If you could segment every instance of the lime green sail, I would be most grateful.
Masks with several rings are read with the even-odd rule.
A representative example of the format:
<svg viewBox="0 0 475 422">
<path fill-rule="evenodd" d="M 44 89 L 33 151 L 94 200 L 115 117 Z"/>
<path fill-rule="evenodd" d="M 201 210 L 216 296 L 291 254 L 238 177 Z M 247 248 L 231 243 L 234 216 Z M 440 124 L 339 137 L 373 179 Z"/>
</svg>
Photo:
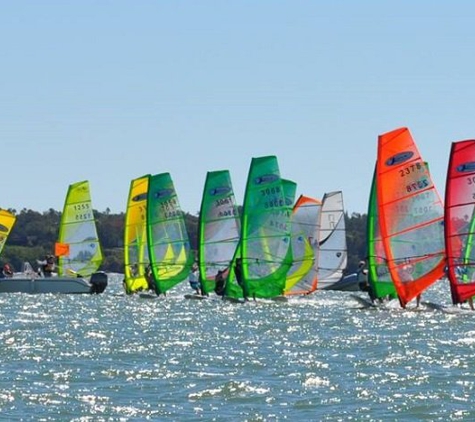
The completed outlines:
<svg viewBox="0 0 475 422">
<path fill-rule="evenodd" d="M 286 281 L 285 294 L 308 294 L 315 290 L 317 286 L 317 282 L 318 264 L 317 260 L 318 248 L 318 232 L 320 223 L 319 219 L 321 207 L 321 201 L 301 195 L 298 200 L 293 209 L 292 216 L 292 266 L 287 275 Z"/>
<path fill-rule="evenodd" d="M 220 270 L 225 278 L 238 244 L 240 236 L 240 221 L 229 170 L 209 171 L 205 181 L 200 210 L 198 240 L 198 253 L 201 285 L 203 294 L 208 294 L 214 290 L 216 286 L 215 278 Z"/>
<path fill-rule="evenodd" d="M 150 175 L 145 175 L 131 181 L 125 217 L 124 240 L 124 261 L 125 289 L 128 294 L 144 290 L 148 290 L 149 286 L 145 276 L 149 261 L 146 231 L 146 223 L 147 219 L 146 214 L 148 189 Z"/>
<path fill-rule="evenodd" d="M 150 177 L 149 182 L 147 202 L 147 234 L 150 262 L 157 295 L 164 294 L 170 289 L 187 278 L 189 275 L 194 258 L 191 252 L 189 238 L 186 228 L 184 214 L 181 209 L 170 173 L 162 173 Z"/>
<path fill-rule="evenodd" d="M 61 217 L 59 235 L 57 247 L 60 246 L 63 250 L 58 259 L 58 273 L 60 276 L 77 275 L 87 277 L 94 273 L 99 268 L 103 261 L 103 257 L 96 226 L 91 199 L 89 181 L 82 181 L 70 185 L 66 197 Z"/>
<path fill-rule="evenodd" d="M 297 186 L 295 182 L 285 179 L 281 179 L 283 192 L 285 197 L 285 203 L 291 210 L 295 201 Z M 292 263 L 286 277 L 286 285 L 289 275 L 293 268 L 297 270 L 296 260 L 296 255 L 300 254 L 301 251 L 293 250 L 292 238 L 291 241 L 290 246 L 288 249 L 288 253 L 286 259 Z M 266 241 L 262 241 L 262 245 L 264 252 L 267 256 L 271 256 L 272 252 L 270 249 L 271 245 Z M 266 228 L 260 228 L 260 230 L 264 230 Z"/>
<path fill-rule="evenodd" d="M 397 298 L 397 294 L 396 289 L 392 281 L 388 267 L 383 242 L 381 236 L 378 214 L 376 178 L 374 173 L 370 194 L 367 223 L 368 269 L 368 281 L 371 289 L 370 296 L 374 299 L 381 299 L 386 297 Z"/>
<path fill-rule="evenodd" d="M 292 205 L 288 204 L 285 186 L 281 179 L 276 156 L 267 156 L 252 159 L 247 181 L 243 209 L 241 235 L 242 281 L 245 292 L 245 296 L 259 298 L 272 298 L 284 294 L 286 275 L 292 263 L 290 250 Z"/>
<path fill-rule="evenodd" d="M 0 209 L 0 253 L 2 252 L 6 242 L 13 227 L 16 221 L 16 216 L 10 212 L 4 209 Z"/>
</svg>

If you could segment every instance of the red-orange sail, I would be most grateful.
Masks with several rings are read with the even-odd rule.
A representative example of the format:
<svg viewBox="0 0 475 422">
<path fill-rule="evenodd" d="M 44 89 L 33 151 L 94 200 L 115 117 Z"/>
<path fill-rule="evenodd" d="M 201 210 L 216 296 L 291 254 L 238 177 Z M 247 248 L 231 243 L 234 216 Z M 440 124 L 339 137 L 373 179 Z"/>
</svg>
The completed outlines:
<svg viewBox="0 0 475 422">
<path fill-rule="evenodd" d="M 467 140 L 452 143 L 446 182 L 445 209 L 445 235 L 447 256 L 448 276 L 451 288 L 452 300 L 454 304 L 462 303 L 475 295 L 475 250 L 474 246 L 475 236 L 475 140 Z"/>
<path fill-rule="evenodd" d="M 419 295 L 437 280 L 444 276 L 445 254 L 443 218 L 443 205 L 433 183 L 427 166 L 422 159 L 408 128 L 400 128 L 379 136 L 378 143 L 377 172 L 377 201 L 381 227 L 381 233 L 387 260 L 388 267 L 402 307 Z"/>
</svg>

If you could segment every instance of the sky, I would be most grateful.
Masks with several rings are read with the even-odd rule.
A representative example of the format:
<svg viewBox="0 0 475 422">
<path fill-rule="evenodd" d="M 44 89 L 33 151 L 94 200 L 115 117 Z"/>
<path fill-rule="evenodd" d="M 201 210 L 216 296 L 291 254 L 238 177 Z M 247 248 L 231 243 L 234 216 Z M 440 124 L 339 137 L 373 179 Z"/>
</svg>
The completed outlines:
<svg viewBox="0 0 475 422">
<path fill-rule="evenodd" d="M 217 1 L 102 0 L 20 2 L 0 1 L 0 81 L 1 209 L 61 210 L 69 184 L 89 179 L 94 209 L 101 211 L 124 212 L 131 180 L 146 174 L 170 172 L 183 211 L 198 214 L 207 171 L 229 169 L 237 201 L 242 203 L 251 158 L 274 154 L 278 159 L 281 176 L 297 182 L 297 193 L 322 199 L 325 192 L 343 191 L 345 209 L 350 213 L 366 213 L 379 135 L 400 127 L 409 127 L 423 158 L 429 163 L 434 181 L 442 198 L 451 142 L 475 138 L 475 2 L 454 0 L 450 2 L 418 1 Z"/>
</svg>

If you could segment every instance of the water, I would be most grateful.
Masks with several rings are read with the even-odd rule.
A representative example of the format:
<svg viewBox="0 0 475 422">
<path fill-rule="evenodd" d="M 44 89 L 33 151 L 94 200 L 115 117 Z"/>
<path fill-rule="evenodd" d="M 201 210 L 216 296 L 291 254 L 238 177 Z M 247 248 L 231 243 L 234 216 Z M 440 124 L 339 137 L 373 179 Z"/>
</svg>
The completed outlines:
<svg viewBox="0 0 475 422">
<path fill-rule="evenodd" d="M 475 312 L 449 313 L 434 309 L 423 312 L 365 309 L 347 293 L 326 291 L 304 298 L 293 298 L 287 302 L 263 302 L 240 305 L 214 300 L 184 300 L 182 294 L 191 292 L 186 282 L 163 300 L 123 296 L 117 276 L 103 295 L 91 296 L 5 294 L 0 296 L 0 419 L 7 420 L 137 421 L 142 420 L 238 420 L 261 421 L 297 420 L 330 421 L 427 420 L 440 421 L 474 420 L 475 352 Z M 447 282 L 440 282 L 424 295 L 423 300 L 449 305 Z"/>
</svg>

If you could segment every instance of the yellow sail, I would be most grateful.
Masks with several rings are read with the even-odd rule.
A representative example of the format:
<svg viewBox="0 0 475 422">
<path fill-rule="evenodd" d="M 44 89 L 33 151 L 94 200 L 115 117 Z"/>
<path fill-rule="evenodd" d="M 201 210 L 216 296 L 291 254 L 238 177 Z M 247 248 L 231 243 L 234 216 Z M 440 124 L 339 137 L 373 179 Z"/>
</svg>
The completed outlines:
<svg viewBox="0 0 475 422">
<path fill-rule="evenodd" d="M 16 216 L 6 210 L 0 209 L 0 254 L 3 249 L 7 239 L 14 225 L 16 220 Z"/>
<path fill-rule="evenodd" d="M 147 198 L 149 179 L 149 174 L 136 179 L 132 180 L 130 187 L 125 219 L 124 238 L 124 276 L 125 288 L 127 293 L 133 293 L 139 291 L 148 289 L 148 284 L 145 275 L 146 270 L 149 264 L 146 230 L 146 216 Z"/>
</svg>

